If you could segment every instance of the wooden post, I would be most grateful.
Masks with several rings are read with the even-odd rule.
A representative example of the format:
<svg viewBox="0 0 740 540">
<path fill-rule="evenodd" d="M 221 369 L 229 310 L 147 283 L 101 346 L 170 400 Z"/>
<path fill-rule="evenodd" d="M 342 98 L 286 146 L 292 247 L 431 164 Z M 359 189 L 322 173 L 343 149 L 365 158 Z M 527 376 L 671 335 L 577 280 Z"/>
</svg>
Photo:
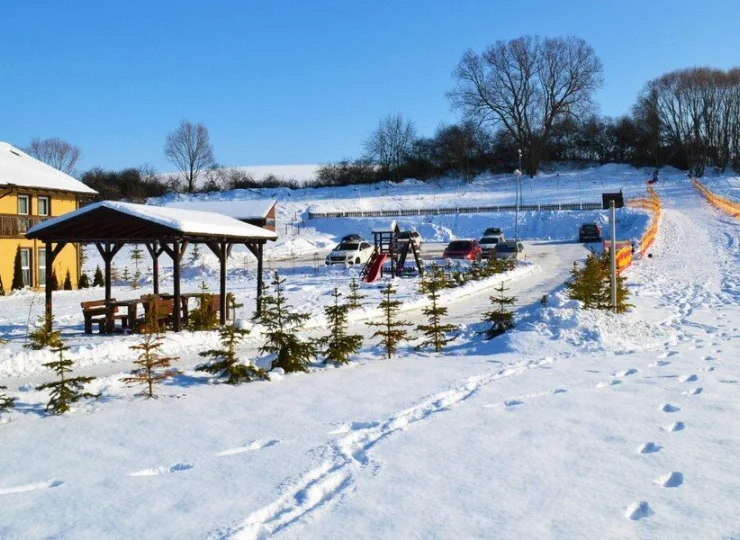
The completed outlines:
<svg viewBox="0 0 740 540">
<path fill-rule="evenodd" d="M 153 242 L 152 244 L 146 244 L 147 249 L 152 257 L 152 267 L 153 287 L 153 291 L 154 295 L 159 294 L 159 272 L 158 259 L 162 251 L 159 247 L 157 242 Z"/>
<path fill-rule="evenodd" d="M 181 328 L 181 302 L 180 279 L 181 244 L 176 239 L 173 243 L 172 257 L 173 261 L 173 294 L 174 298 L 173 319 L 174 317 L 173 328 L 177 333 Z"/>
<path fill-rule="evenodd" d="M 105 269 L 104 283 L 105 287 L 105 300 L 107 304 L 110 301 L 112 296 L 111 291 L 111 283 L 112 279 L 111 272 L 112 258 L 108 256 L 109 246 L 108 242 L 105 245 L 105 254 L 103 254 Z"/>
<path fill-rule="evenodd" d="M 256 308 L 256 314 L 261 316 L 262 305 L 263 283 L 263 252 L 264 242 L 259 242 L 257 249 L 257 285 Z"/>
<path fill-rule="evenodd" d="M 46 276 L 45 289 L 46 329 L 49 333 L 52 329 L 52 297 L 53 287 L 52 283 L 53 267 L 53 255 L 51 242 L 47 241 L 45 243 L 46 270 L 45 271 Z"/>
<path fill-rule="evenodd" d="M 221 298 L 220 307 L 220 325 L 226 325 L 226 279 L 227 257 L 227 249 L 228 244 L 225 242 L 221 242 L 220 247 L 220 294 Z"/>
</svg>

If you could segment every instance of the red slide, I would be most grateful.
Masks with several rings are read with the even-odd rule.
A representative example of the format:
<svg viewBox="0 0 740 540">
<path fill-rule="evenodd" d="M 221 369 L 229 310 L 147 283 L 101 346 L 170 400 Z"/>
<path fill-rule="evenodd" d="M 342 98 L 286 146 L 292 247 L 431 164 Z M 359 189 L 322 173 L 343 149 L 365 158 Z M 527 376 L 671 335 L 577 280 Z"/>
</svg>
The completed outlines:
<svg viewBox="0 0 740 540">
<path fill-rule="evenodd" d="M 388 257 L 387 253 L 382 254 L 376 254 L 371 262 L 370 266 L 364 280 L 367 283 L 371 283 L 376 281 L 380 275 L 381 269 Z"/>
</svg>

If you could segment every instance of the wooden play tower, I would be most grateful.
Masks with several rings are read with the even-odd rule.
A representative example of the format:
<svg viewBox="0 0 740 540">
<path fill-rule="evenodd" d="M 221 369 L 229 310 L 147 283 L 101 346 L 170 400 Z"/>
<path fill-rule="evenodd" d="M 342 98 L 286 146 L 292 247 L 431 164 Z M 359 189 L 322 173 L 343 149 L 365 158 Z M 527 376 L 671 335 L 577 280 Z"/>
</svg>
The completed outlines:
<svg viewBox="0 0 740 540">
<path fill-rule="evenodd" d="M 391 275 L 399 276 L 403 273 L 409 251 L 413 254 L 419 275 L 423 275 L 424 271 L 423 263 L 414 240 L 399 240 L 400 229 L 395 219 L 386 227 L 373 228 L 374 246 L 373 253 L 363 269 L 361 276 L 365 282 L 372 283 L 382 276 L 384 264 L 389 260 L 391 265 Z"/>
</svg>

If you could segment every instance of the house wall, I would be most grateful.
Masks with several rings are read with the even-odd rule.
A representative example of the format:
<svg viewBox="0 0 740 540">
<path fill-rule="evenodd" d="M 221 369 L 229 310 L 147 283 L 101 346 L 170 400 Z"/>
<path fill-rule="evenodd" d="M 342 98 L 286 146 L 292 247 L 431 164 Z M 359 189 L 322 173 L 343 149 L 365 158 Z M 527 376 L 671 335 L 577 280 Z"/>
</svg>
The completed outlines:
<svg viewBox="0 0 740 540">
<path fill-rule="evenodd" d="M 13 219 L 18 216 L 18 195 L 28 195 L 30 199 L 30 208 L 29 217 L 38 217 L 38 197 L 48 197 L 50 202 L 49 207 L 49 217 L 56 217 L 75 210 L 79 207 L 78 195 L 72 193 L 54 192 L 48 192 L 36 190 L 28 190 L 21 188 L 9 192 L 0 187 L 0 219 Z M 13 277 L 15 256 L 18 246 L 31 249 L 31 288 L 39 288 L 38 251 L 44 249 L 44 243 L 37 240 L 28 240 L 20 233 L 14 237 L 0 236 L 0 278 L 6 293 L 10 292 Z M 54 263 L 54 269 L 61 289 L 65 278 L 67 270 L 69 270 L 73 288 L 77 288 L 79 279 L 79 270 L 80 266 L 78 245 L 68 244 L 59 254 Z"/>
</svg>

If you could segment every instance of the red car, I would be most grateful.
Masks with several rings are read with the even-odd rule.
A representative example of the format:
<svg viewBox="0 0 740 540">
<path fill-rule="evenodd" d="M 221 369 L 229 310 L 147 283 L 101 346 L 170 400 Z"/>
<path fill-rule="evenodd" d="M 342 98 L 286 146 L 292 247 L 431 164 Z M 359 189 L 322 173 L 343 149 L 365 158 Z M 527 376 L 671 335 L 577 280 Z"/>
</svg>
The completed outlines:
<svg viewBox="0 0 740 540">
<path fill-rule="evenodd" d="M 473 239 L 474 240 L 456 240 L 449 243 L 443 254 L 443 258 L 448 259 L 475 260 L 480 261 L 482 257 L 482 249 L 478 241 Z"/>
</svg>

